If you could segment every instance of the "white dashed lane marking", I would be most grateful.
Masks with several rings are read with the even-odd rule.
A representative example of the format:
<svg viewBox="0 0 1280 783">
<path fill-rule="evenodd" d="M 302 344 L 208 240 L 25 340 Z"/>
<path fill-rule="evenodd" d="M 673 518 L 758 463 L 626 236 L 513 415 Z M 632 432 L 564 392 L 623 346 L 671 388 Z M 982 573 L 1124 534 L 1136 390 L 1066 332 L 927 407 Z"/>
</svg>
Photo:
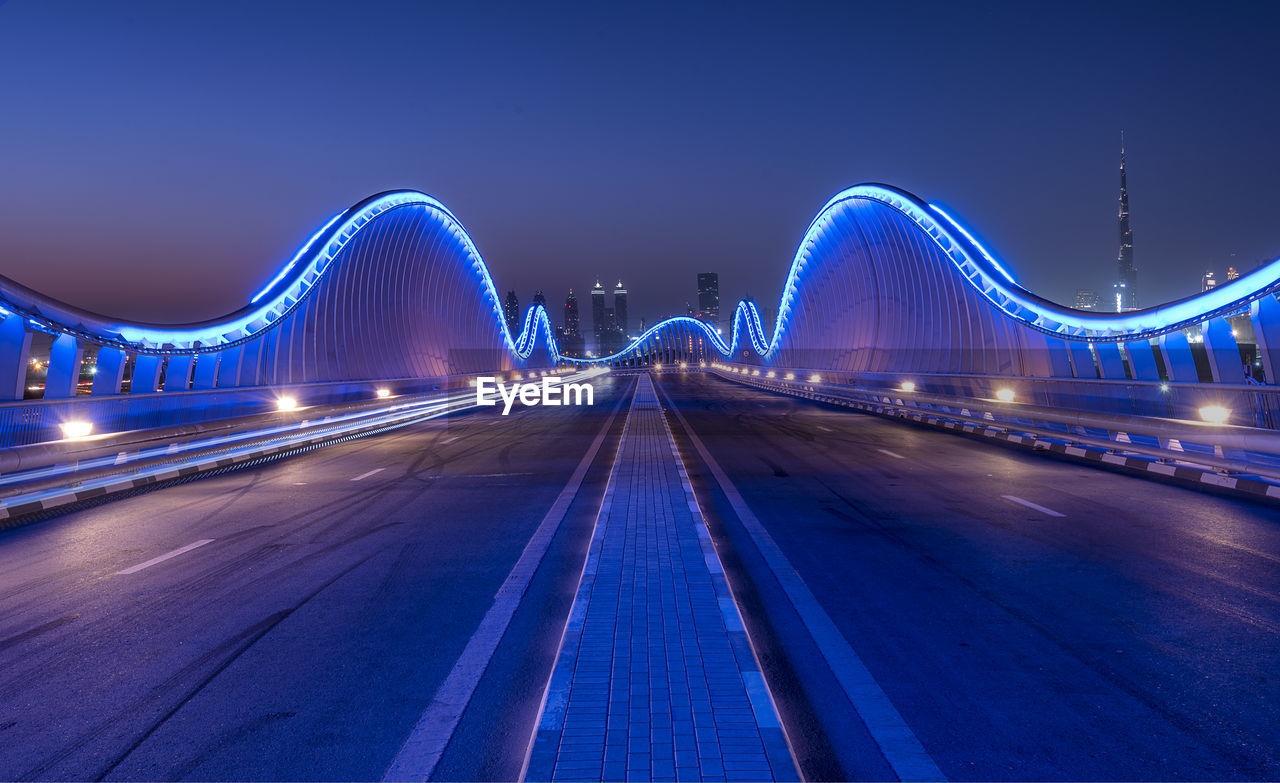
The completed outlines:
<svg viewBox="0 0 1280 783">
<path fill-rule="evenodd" d="M 904 456 L 892 451 L 883 448 L 879 448 L 878 451 L 884 454 L 897 459 L 905 459 Z"/>
<path fill-rule="evenodd" d="M 364 479 L 374 475 L 384 470 L 386 468 L 376 468 L 351 479 L 351 481 L 360 481 Z"/>
<path fill-rule="evenodd" d="M 1008 495 L 1002 495 L 1001 497 L 1026 507 L 1037 511 L 1052 517 L 1060 518 L 1065 516 L 1064 514 L 1016 496 Z"/>
<path fill-rule="evenodd" d="M 121 571 L 117 572 L 117 575 L 128 575 L 133 574 L 212 542 L 214 539 L 206 539 L 197 541 Z"/>
</svg>

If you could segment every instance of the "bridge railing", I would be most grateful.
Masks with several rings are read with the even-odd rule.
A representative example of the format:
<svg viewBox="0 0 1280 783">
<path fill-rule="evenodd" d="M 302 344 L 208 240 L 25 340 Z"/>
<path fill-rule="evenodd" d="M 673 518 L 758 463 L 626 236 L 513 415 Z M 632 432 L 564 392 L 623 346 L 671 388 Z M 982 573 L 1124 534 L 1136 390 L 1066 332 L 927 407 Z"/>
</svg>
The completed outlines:
<svg viewBox="0 0 1280 783">
<path fill-rule="evenodd" d="M 845 373 L 813 368 L 779 368 L 718 362 L 711 365 L 737 375 L 786 380 L 788 375 L 803 379 L 819 375 L 827 385 L 838 384 L 888 391 L 901 389 L 908 383 L 918 390 L 964 398 L 994 399 L 999 390 L 1008 389 L 1017 401 L 1062 410 L 1073 410 L 1121 416 L 1154 417 L 1201 421 L 1201 408 L 1218 407 L 1231 411 L 1228 423 L 1265 429 L 1280 429 L 1280 387 L 1268 385 L 1013 376 L 953 373 Z"/>
<path fill-rule="evenodd" d="M 1030 401 L 1025 386 L 1019 389 L 1018 383 L 1034 379 L 973 378 L 969 395 L 939 390 L 937 379 L 901 380 L 897 386 L 858 384 L 812 372 L 764 370 L 758 367 L 718 364 L 710 371 L 728 380 L 794 396 L 908 418 L 948 421 L 1024 434 L 1033 438 L 1090 446 L 1172 462 L 1186 462 L 1235 473 L 1247 473 L 1280 482 L 1280 430 L 1227 423 L 1240 413 L 1226 406 L 1233 397 L 1205 397 L 1194 418 L 1112 413 L 1103 411 L 1046 405 Z M 1258 394 L 1249 386 L 1234 390 L 1246 394 Z"/>
</svg>

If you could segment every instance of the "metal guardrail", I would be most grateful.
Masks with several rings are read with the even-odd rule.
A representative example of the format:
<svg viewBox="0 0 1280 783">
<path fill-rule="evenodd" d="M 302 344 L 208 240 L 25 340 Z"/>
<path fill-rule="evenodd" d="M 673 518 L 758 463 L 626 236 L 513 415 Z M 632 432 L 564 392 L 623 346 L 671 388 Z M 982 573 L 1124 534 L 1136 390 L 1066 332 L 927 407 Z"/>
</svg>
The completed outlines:
<svg viewBox="0 0 1280 783">
<path fill-rule="evenodd" d="M 953 396 L 914 390 L 863 387 L 795 378 L 769 378 L 751 374 L 760 368 L 723 366 L 710 369 L 719 377 L 742 384 L 799 397 L 848 406 L 913 420 L 941 419 L 1040 438 L 1138 455 L 1166 462 L 1199 465 L 1219 471 L 1252 475 L 1280 482 L 1280 432 L 1257 428 L 1156 417 L 1127 416 L 1057 408 L 990 398 Z"/>
</svg>

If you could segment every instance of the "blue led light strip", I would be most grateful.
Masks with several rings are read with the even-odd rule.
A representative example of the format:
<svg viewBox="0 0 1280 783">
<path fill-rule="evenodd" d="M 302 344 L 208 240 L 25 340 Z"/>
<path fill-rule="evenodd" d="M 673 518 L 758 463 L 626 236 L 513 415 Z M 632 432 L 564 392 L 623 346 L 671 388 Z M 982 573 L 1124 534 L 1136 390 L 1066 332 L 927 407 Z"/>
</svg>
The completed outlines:
<svg viewBox="0 0 1280 783">
<path fill-rule="evenodd" d="M 439 213 L 465 248 L 506 346 L 516 358 L 528 359 L 541 334 L 553 359 L 596 364 L 623 358 L 664 329 L 687 323 L 699 331 L 716 350 L 727 357 L 740 347 L 743 328 L 752 348 L 766 360 L 776 353 L 786 330 L 798 289 L 800 272 L 810 261 L 818 238 L 843 204 L 857 200 L 877 202 L 897 210 L 931 238 L 975 289 L 1002 312 L 1041 332 L 1068 339 L 1095 342 L 1120 342 L 1153 337 L 1238 311 L 1280 287 L 1280 259 L 1205 293 L 1145 310 L 1116 314 L 1079 311 L 1050 302 L 1025 290 L 967 229 L 942 209 L 888 185 L 866 184 L 850 188 L 833 197 L 811 222 L 790 266 L 771 337 L 766 338 L 758 311 L 751 301 L 737 303 L 729 344 L 709 325 L 684 315 L 657 323 L 622 351 L 603 357 L 584 359 L 561 357 L 545 307 L 530 307 L 518 336 L 506 329 L 497 292 L 484 260 L 454 215 L 437 200 L 416 190 L 380 193 L 340 213 L 319 229 L 244 308 L 225 317 L 197 324 L 166 326 L 116 321 L 68 306 L 0 277 L 0 312 L 22 316 L 37 330 L 71 334 L 96 343 L 147 354 L 187 354 L 213 352 L 257 338 L 292 312 L 325 274 L 342 248 L 377 217 L 397 207 L 422 206 Z"/>
</svg>

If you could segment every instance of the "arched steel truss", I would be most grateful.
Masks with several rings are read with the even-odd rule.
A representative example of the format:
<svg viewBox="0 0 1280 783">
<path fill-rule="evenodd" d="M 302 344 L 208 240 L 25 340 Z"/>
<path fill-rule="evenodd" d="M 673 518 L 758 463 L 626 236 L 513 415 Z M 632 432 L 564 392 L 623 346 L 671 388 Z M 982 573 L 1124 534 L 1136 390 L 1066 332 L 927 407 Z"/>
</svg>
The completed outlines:
<svg viewBox="0 0 1280 783">
<path fill-rule="evenodd" d="M 232 314 L 202 322 L 169 326 L 112 319 L 62 303 L 0 276 L 0 365 L 23 353 L 5 346 L 40 330 L 77 345 L 99 346 L 108 363 L 123 364 L 126 355 L 148 366 L 165 357 L 185 368 L 195 388 L 384 377 L 415 377 L 524 364 L 543 345 L 546 362 L 633 364 L 740 357 L 770 365 L 867 371 L 902 370 L 1055 376 L 1062 374 L 1059 355 L 1088 356 L 1112 378 L 1121 356 L 1133 376 L 1149 364 L 1152 340 L 1186 346 L 1185 330 L 1199 326 L 1206 349 L 1217 348 L 1223 368 L 1234 362 L 1219 324 L 1226 316 L 1251 317 L 1268 377 L 1275 378 L 1266 345 L 1280 345 L 1280 260 L 1208 292 L 1146 310 L 1118 314 L 1079 311 L 1050 302 L 1022 288 L 968 230 L 938 207 L 887 185 L 868 184 L 852 187 L 831 199 L 811 222 L 789 268 L 771 332 L 767 334 L 755 303 L 743 300 L 735 309 L 729 341 L 697 319 L 679 316 L 657 324 L 615 355 L 591 358 L 561 357 L 546 310 L 530 307 L 518 335 L 507 331 L 497 291 L 478 249 L 452 213 L 437 200 L 417 191 L 393 191 L 373 196 L 331 218 L 248 304 Z M 472 352 L 474 360 L 451 363 L 447 352 Z M 227 371 L 233 361 L 241 370 L 252 355 L 252 372 Z M 1192 380 L 1183 361 L 1179 380 Z"/>
<path fill-rule="evenodd" d="M 395 378 L 420 378 L 502 369 L 535 361 L 550 364 L 559 359 L 548 316 L 540 307 L 529 310 L 519 334 L 510 334 L 502 316 L 498 294 L 480 252 L 455 217 L 434 198 L 414 191 L 393 191 L 368 198 L 329 220 L 246 306 L 229 315 L 197 323 L 167 326 L 110 319 L 46 297 L 13 281 L 0 277 L 0 380 L 20 384 L 31 333 L 45 332 L 55 336 L 49 367 L 48 397 L 74 396 L 80 358 L 86 347 L 99 351 L 93 394 L 118 394 L 125 365 L 132 366 L 133 390 L 152 390 L 162 376 L 165 390 L 199 389 Z M 22 397 L 20 387 L 3 396 Z"/>
<path fill-rule="evenodd" d="M 721 357 L 745 358 L 771 365 L 869 371 L 888 370 L 1072 376 L 1064 356 L 1090 357 L 1090 363 L 1113 365 L 1109 377 L 1126 377 L 1115 370 L 1120 364 L 1155 369 L 1148 344 L 1187 343 L 1183 331 L 1200 326 L 1206 349 L 1218 346 L 1219 364 L 1225 367 L 1239 362 L 1224 346 L 1236 347 L 1214 323 L 1231 332 L 1226 316 L 1253 317 L 1260 356 L 1267 340 L 1280 346 L 1280 309 L 1274 295 L 1280 288 L 1280 259 L 1208 292 L 1144 310 L 1122 313 L 1080 311 L 1048 301 L 1024 289 L 965 227 L 939 207 L 889 185 L 866 184 L 849 188 L 831 199 L 810 223 L 788 271 L 771 334 L 766 335 L 755 302 L 738 302 L 728 342 L 709 325 L 693 322 Z M 676 325 L 689 329 L 691 319 L 682 317 L 658 323 L 621 352 L 580 362 L 630 363 L 638 351 Z M 1192 380 L 1188 356 L 1179 358 L 1182 380 Z"/>
</svg>

